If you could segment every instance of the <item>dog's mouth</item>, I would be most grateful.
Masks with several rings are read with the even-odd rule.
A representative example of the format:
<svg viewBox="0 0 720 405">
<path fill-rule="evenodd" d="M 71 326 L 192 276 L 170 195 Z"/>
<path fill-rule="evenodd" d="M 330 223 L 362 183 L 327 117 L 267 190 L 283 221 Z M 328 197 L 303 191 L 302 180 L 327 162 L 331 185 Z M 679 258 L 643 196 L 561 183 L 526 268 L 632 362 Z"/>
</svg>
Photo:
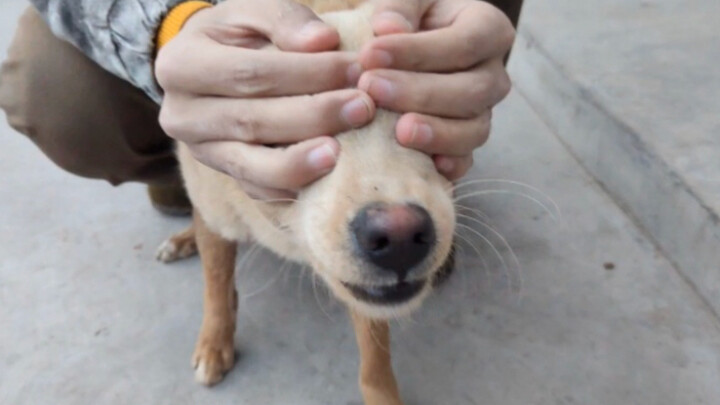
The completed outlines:
<svg viewBox="0 0 720 405">
<path fill-rule="evenodd" d="M 399 304 L 408 301 L 419 294 L 423 289 L 426 284 L 427 280 L 416 280 L 412 281 L 402 281 L 392 285 L 384 286 L 364 286 L 342 283 L 353 295 L 358 300 L 375 304 L 384 305 Z"/>
</svg>

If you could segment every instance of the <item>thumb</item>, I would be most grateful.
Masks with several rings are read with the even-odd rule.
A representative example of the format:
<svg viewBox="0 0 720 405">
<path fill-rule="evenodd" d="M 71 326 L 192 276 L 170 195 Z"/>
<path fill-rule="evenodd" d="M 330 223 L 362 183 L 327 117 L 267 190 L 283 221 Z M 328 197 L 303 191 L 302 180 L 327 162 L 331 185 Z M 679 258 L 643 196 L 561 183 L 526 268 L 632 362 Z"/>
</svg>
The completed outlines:
<svg viewBox="0 0 720 405">
<path fill-rule="evenodd" d="M 409 0 L 376 0 L 372 20 L 372 25 L 374 32 L 377 36 L 399 33 L 408 33 L 417 31 L 425 7 L 423 3 L 427 3 L 427 1 Z"/>
</svg>

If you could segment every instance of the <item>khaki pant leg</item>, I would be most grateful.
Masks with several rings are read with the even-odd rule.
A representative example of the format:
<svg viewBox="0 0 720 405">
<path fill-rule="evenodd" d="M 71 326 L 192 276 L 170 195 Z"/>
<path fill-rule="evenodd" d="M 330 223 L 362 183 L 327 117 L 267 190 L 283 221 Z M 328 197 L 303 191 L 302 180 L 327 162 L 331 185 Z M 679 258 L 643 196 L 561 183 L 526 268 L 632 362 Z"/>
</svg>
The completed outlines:
<svg viewBox="0 0 720 405">
<path fill-rule="evenodd" d="M 21 17 L 7 58 L 0 69 L 0 106 L 6 113 L 9 124 L 19 132 L 28 136 L 52 161 L 65 170 L 84 177 L 104 179 L 115 185 L 129 181 L 138 181 L 150 184 L 178 184 L 180 180 L 171 139 L 166 136 L 158 124 L 159 107 L 140 90 L 106 71 L 69 44 L 55 37 L 35 9 L 29 8 Z"/>
</svg>

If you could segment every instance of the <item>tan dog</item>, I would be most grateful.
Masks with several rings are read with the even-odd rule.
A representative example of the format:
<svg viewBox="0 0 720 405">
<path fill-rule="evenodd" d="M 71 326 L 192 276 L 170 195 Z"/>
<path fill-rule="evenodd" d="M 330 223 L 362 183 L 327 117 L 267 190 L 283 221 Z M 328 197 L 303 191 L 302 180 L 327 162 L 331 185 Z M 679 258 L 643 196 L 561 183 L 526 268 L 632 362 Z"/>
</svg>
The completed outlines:
<svg viewBox="0 0 720 405">
<path fill-rule="evenodd" d="M 198 381 L 210 385 L 218 382 L 234 363 L 234 337 L 238 299 L 234 284 L 234 272 L 237 244 L 253 239 L 284 258 L 310 265 L 339 299 L 347 304 L 351 312 L 361 356 L 360 383 L 366 405 L 401 405 L 390 359 L 388 318 L 405 315 L 417 308 L 430 292 L 437 273 L 450 253 L 455 225 L 455 214 L 448 182 L 437 172 L 430 156 L 398 145 L 393 135 L 399 114 L 379 110 L 373 122 L 363 128 L 337 135 L 341 150 L 336 167 L 330 174 L 301 190 L 296 202 L 264 202 L 251 199 L 233 179 L 197 162 L 181 144 L 178 153 L 187 189 L 195 209 L 193 227 L 167 241 L 159 250 L 158 257 L 164 261 L 172 261 L 199 252 L 202 259 L 205 280 L 203 321 L 193 359 Z M 370 4 L 350 10 L 363 1 L 304 1 L 317 12 L 334 11 L 320 16 L 340 32 L 342 50 L 357 50 L 374 36 L 369 21 L 372 11 Z"/>
</svg>

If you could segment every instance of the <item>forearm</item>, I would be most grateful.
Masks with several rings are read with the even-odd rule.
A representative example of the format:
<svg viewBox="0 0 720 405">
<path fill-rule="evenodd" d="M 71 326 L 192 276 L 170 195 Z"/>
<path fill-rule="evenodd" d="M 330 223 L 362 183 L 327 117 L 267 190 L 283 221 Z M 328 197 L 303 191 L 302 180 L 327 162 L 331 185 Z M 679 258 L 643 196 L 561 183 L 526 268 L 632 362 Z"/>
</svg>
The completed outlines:
<svg viewBox="0 0 720 405">
<path fill-rule="evenodd" d="M 158 27 L 168 10 L 184 0 L 31 0 L 48 24 L 55 35 L 71 43 L 105 69 L 141 89 L 158 103 L 161 96 L 153 75 L 153 59 L 155 51 L 155 38 Z"/>
</svg>

